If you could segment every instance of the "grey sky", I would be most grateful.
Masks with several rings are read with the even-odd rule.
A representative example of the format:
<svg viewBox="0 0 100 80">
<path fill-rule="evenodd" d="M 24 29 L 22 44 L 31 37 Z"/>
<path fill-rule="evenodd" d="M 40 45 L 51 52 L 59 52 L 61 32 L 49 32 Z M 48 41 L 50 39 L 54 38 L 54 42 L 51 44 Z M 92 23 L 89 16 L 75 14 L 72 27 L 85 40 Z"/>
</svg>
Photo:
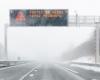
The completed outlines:
<svg viewBox="0 0 100 80">
<path fill-rule="evenodd" d="M 56 53 L 55 54 L 56 57 L 60 55 L 60 52 L 64 51 L 66 47 L 66 50 L 72 47 L 71 45 L 76 46 L 88 39 L 93 30 L 94 29 L 87 28 L 89 29 L 84 29 L 80 30 L 80 29 L 69 31 L 71 30 L 65 29 L 63 31 L 63 27 L 62 29 L 48 29 L 50 30 L 41 28 L 44 30 L 38 29 L 39 30 L 32 28 L 9 28 L 9 38 L 8 43 L 9 49 L 12 53 L 10 54 L 14 56 L 17 55 L 17 56 L 20 55 L 27 57 L 29 56 L 33 58 L 34 55 L 33 54 L 34 53 L 36 52 L 35 56 L 39 57 L 38 56 L 38 54 L 49 54 L 47 55 L 40 55 L 42 58 L 46 56 L 49 56 L 51 58 L 53 57 L 49 55 Z M 69 15 L 75 15 L 75 11 L 76 13 L 77 11 L 78 15 L 91 15 L 100 16 L 100 0 L 41 0 L 43 1 L 37 0 L 19 0 L 21 1 L 15 0 L 2 0 L 0 3 L 0 38 L 0 44 L 1 42 L 4 46 L 4 26 L 7 22 L 9 25 L 9 9 L 44 9 L 57 9 L 55 8 L 64 9 L 69 9 Z M 24 54 L 27 53 L 28 51 L 28 54 Z M 31 56 L 30 56 L 31 54 L 33 55 Z M 81 34 L 80 32 L 81 30 Z M 19 45 L 20 43 L 20 47 Z M 13 54 L 14 53 L 16 54 Z"/>
<path fill-rule="evenodd" d="M 46 60 L 53 60 L 59 57 L 63 52 L 68 51 L 68 50 L 73 48 L 81 44 L 90 38 L 93 33 L 93 31 L 96 29 L 92 27 L 91 28 L 89 27 L 85 28 L 87 27 L 77 28 L 73 27 L 69 27 L 65 28 L 66 27 L 61 28 L 60 26 L 60 28 L 56 27 L 47 27 L 49 28 L 43 27 L 36 27 L 38 28 L 34 27 L 27 28 L 19 27 L 20 28 L 13 27 L 9 27 L 8 30 L 8 44 L 9 56 L 16 56 L 14 55 L 24 57 L 27 59 Z"/>
</svg>

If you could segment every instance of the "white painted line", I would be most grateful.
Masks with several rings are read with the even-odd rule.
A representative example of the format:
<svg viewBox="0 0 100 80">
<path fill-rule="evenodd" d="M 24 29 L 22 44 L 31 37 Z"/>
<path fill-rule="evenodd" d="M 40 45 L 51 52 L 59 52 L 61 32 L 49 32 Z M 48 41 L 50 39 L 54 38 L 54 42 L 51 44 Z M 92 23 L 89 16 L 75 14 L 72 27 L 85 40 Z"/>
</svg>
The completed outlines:
<svg viewBox="0 0 100 80">
<path fill-rule="evenodd" d="M 18 80 L 22 80 L 26 77 L 35 69 L 39 67 L 41 67 L 39 66 L 41 65 L 37 66 L 33 68 L 27 73 Z"/>
<path fill-rule="evenodd" d="M 55 64 L 56 66 L 63 70 L 66 70 L 64 71 L 70 74 L 74 77 L 75 77 L 79 80 L 85 80 L 77 74 L 75 73 L 79 73 L 75 71 L 65 67 L 57 64 Z"/>
<path fill-rule="evenodd" d="M 97 79 L 90 79 L 93 80 L 99 80 Z"/>
<path fill-rule="evenodd" d="M 28 75 L 31 77 L 32 77 L 35 75 L 33 74 Z"/>
<path fill-rule="evenodd" d="M 36 72 L 39 71 L 35 69 L 34 71 Z"/>
<path fill-rule="evenodd" d="M 66 72 L 66 70 L 76 74 L 78 74 L 78 72 L 70 69 L 66 67 L 62 66 L 59 67 L 63 68 Z M 60 66 L 56 64 L 54 64 L 57 66 Z"/>
<path fill-rule="evenodd" d="M 77 74 L 78 74 L 78 72 L 65 67 L 64 68 L 64 69 L 74 73 Z"/>
</svg>

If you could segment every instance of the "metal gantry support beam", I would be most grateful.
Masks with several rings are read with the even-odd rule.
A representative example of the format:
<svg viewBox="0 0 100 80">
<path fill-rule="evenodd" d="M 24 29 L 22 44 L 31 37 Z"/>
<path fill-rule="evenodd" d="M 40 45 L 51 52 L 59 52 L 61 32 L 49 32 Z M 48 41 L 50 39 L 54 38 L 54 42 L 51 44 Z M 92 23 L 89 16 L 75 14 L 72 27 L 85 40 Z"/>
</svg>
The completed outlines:
<svg viewBox="0 0 100 80">
<path fill-rule="evenodd" d="M 95 61 L 96 64 L 100 64 L 100 16 L 69 16 L 69 26 L 84 27 L 82 26 L 86 27 L 84 26 L 89 27 L 96 27 L 96 48 Z"/>
<path fill-rule="evenodd" d="M 84 26 L 88 27 L 86 26 L 91 27 L 96 27 L 96 53 L 95 60 L 96 58 L 96 63 L 100 63 L 100 58 L 99 60 L 100 56 L 100 49 L 99 51 L 100 47 L 100 35 L 99 37 L 100 33 L 99 35 L 100 31 L 100 16 L 79 16 L 77 13 L 76 16 L 69 16 L 68 21 L 69 26 L 74 26 L 79 27 Z M 8 35 L 7 37 L 8 30 L 8 26 L 10 25 L 6 24 L 5 25 L 5 57 L 8 61 L 8 42 L 7 44 L 8 40 L 7 42 Z"/>
<path fill-rule="evenodd" d="M 5 59 L 8 60 L 8 39 L 7 41 L 8 35 L 7 37 L 8 29 L 8 24 L 5 24 L 5 38 L 4 36 L 5 40 L 4 38 L 5 42 L 5 53 L 4 56 L 5 54 Z"/>
<path fill-rule="evenodd" d="M 96 57 L 96 63 L 100 64 L 100 23 L 96 23 L 96 54 L 95 59 Z"/>
</svg>

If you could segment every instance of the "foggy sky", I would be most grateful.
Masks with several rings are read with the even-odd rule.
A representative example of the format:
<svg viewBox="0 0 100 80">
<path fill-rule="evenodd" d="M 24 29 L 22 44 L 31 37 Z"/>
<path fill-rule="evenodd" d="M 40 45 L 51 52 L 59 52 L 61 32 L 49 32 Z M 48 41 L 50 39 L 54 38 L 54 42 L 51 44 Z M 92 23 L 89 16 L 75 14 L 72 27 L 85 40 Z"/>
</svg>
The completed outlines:
<svg viewBox="0 0 100 80">
<path fill-rule="evenodd" d="M 43 54 L 45 53 L 49 54 L 48 57 L 51 54 L 55 53 L 55 57 L 56 55 L 58 56 L 57 52 L 64 51 L 60 47 L 62 46 L 64 50 L 65 48 L 68 49 L 80 44 L 81 42 L 85 41 L 87 36 L 88 36 L 87 33 L 90 33 L 91 33 L 91 28 L 89 32 L 87 28 L 86 31 L 84 28 L 83 32 L 87 32 L 86 33 L 84 36 L 81 34 L 77 33 L 78 34 L 77 38 L 75 34 L 70 32 L 70 33 L 67 34 L 67 30 L 66 32 L 65 29 L 63 33 L 61 32 L 58 33 L 58 29 L 54 35 L 54 32 L 56 31 L 51 32 L 47 30 L 43 30 L 44 32 L 40 32 L 43 31 L 41 30 L 40 29 L 38 33 L 36 29 L 35 32 L 33 28 L 29 29 L 30 28 L 12 28 L 14 29 L 9 29 L 9 37 L 8 43 L 10 55 L 8 56 L 23 55 L 21 56 L 25 55 L 25 57 L 26 57 L 25 53 L 29 53 L 26 55 L 28 56 L 32 53 L 36 52 L 38 53 L 37 56 L 38 57 L 38 54 Z M 0 3 L 1 7 L 0 8 L 0 42 L 4 47 L 4 28 L 6 23 L 9 24 L 9 10 L 12 9 L 45 9 L 69 9 L 69 15 L 76 15 L 74 14 L 78 13 L 78 15 L 85 15 L 89 16 L 91 15 L 100 16 L 100 1 L 98 0 L 41 0 L 43 1 L 37 0 L 19 0 L 21 1 L 15 0 L 2 0 Z M 56 33 L 61 35 L 57 35 L 58 37 L 54 37 L 56 36 Z M 60 43 L 58 40 L 59 36 L 60 38 Z M 40 55 L 44 57 L 48 55 Z M 45 47 L 49 49 L 48 50 L 44 49 Z M 74 39 L 70 37 L 73 35 Z M 37 36 L 34 34 L 38 34 Z M 19 46 L 19 44 L 21 45 L 23 46 Z M 55 46 L 53 46 L 51 45 L 53 44 Z M 54 50 L 53 52 L 53 48 L 54 47 Z M 74 40 L 76 41 L 71 41 Z M 50 44 L 46 44 L 47 43 L 48 43 Z M 35 56 L 36 58 L 36 53 Z M 61 31 L 63 31 L 62 29 Z M 51 36 L 52 34 L 52 38 Z M 80 40 L 79 38 L 80 36 Z M 43 43 L 42 41 L 44 41 Z M 59 43 L 58 45 L 58 41 Z M 15 58 L 14 56 L 13 58 Z M 65 35 L 66 34 L 68 35 Z M 84 40 L 83 38 L 84 37 Z M 41 38 L 41 41 L 40 40 Z M 33 56 L 32 57 L 33 59 Z"/>
<path fill-rule="evenodd" d="M 62 55 L 62 53 L 70 49 L 72 49 L 80 45 L 91 37 L 93 33 L 94 29 L 93 27 L 89 28 L 91 27 L 74 28 L 76 27 L 65 27 L 67 28 L 63 27 L 62 28 L 56 27 L 40 27 L 26 28 L 20 27 L 18 28 L 14 27 L 10 27 L 8 30 L 8 46 L 9 56 L 12 57 L 16 55 L 16 57 L 22 56 L 20 57 L 28 59 L 45 60 L 54 60 L 58 58 Z"/>
</svg>

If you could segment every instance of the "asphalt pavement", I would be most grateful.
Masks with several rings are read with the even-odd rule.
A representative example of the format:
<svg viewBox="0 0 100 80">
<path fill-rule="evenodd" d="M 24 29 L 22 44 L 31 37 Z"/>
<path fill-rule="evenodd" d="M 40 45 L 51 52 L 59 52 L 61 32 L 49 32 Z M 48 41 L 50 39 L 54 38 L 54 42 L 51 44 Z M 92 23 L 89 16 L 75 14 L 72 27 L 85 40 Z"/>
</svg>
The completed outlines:
<svg viewBox="0 0 100 80">
<path fill-rule="evenodd" d="M 67 65 L 65 66 L 65 65 L 57 64 L 56 62 L 55 64 L 53 63 L 51 64 L 51 63 L 50 64 L 40 64 L 40 63 L 37 63 L 37 64 L 36 63 L 34 64 L 34 63 L 27 63 L 27 64 L 22 64 L 22 65 L 12 66 L 12 67 L 8 67 L 8 68 L 2 68 L 0 69 L 0 80 L 100 80 L 99 78 L 97 79 L 95 77 L 93 78 L 93 76 L 92 75 L 93 75 L 93 74 L 92 75 L 91 74 L 89 75 L 89 71 L 83 70 L 83 69 L 75 68 L 70 66 L 70 65 Z M 90 75 L 92 76 L 92 78 L 87 78 L 90 77 Z M 82 76 L 82 73 L 84 76 Z M 97 73 L 99 75 L 99 73 Z M 94 75 L 95 76 L 95 74 Z"/>
<path fill-rule="evenodd" d="M 84 68 L 79 67 L 71 66 L 73 64 L 69 64 L 65 65 L 67 64 L 62 65 L 61 63 L 60 67 L 61 66 L 72 72 L 76 74 L 82 78 L 86 80 L 100 80 L 100 71 L 99 72 L 100 69 L 100 67 L 98 67 L 99 70 L 95 70 L 97 71 L 91 69 L 90 70 L 91 66 L 89 67 L 85 65 L 83 66 L 88 67 L 86 69 Z M 81 64 L 76 64 L 79 65 Z M 94 66 L 95 68 L 95 63 Z M 93 69 L 95 69 L 94 67 Z M 93 66 L 93 65 L 92 64 L 92 66 Z"/>
</svg>

